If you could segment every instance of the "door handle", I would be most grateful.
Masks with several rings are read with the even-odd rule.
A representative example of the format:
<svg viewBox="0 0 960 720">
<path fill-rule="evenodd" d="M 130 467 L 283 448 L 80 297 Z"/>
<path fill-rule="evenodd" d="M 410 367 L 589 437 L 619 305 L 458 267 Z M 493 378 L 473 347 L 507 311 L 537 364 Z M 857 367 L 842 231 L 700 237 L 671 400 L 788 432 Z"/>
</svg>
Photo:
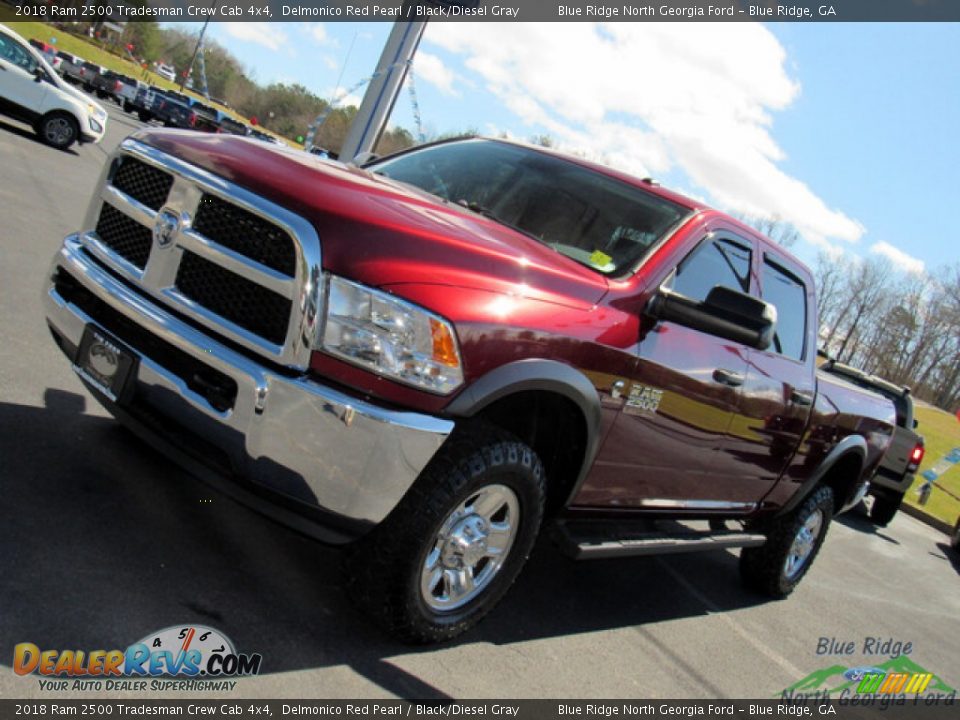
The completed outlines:
<svg viewBox="0 0 960 720">
<path fill-rule="evenodd" d="M 743 384 L 745 375 L 721 368 L 719 368 L 713 371 L 713 379 L 718 383 L 732 387 L 737 387 Z"/>
<path fill-rule="evenodd" d="M 794 390 L 793 390 L 790 396 L 791 403 L 800 406 L 808 406 L 812 405 L 813 399 L 813 395 Z"/>
</svg>

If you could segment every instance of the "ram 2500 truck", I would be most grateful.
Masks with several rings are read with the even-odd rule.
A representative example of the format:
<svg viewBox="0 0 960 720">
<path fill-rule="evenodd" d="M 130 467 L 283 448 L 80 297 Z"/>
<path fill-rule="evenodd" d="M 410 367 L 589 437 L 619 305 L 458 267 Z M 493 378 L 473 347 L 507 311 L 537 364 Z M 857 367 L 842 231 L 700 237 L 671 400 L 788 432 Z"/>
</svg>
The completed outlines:
<svg viewBox="0 0 960 720">
<path fill-rule="evenodd" d="M 723 213 L 644 181 L 586 161 L 500 140 L 471 139 L 427 145 L 355 168 L 238 137 L 150 129 L 126 139 L 106 166 L 82 229 L 67 237 L 53 261 L 44 303 L 51 334 L 91 393 L 124 423 L 230 494 L 320 540 L 344 544 L 348 591 L 386 628 L 410 642 L 450 639 L 478 621 L 505 594 L 546 525 L 567 552 L 581 559 L 741 547 L 740 570 L 747 587 L 777 598 L 789 594 L 812 565 L 833 516 L 860 499 L 890 440 L 894 418 L 891 402 L 815 373 L 817 316 L 813 281 L 808 269 L 781 247 Z"/>
</svg>

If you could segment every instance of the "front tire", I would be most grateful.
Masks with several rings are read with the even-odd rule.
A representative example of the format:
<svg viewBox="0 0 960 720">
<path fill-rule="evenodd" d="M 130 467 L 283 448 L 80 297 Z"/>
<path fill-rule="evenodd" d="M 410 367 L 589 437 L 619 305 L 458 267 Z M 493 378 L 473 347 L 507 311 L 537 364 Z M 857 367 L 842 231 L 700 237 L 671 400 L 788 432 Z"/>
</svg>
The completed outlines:
<svg viewBox="0 0 960 720">
<path fill-rule="evenodd" d="M 494 608 L 515 580 L 535 542 L 542 518 L 545 494 L 543 467 L 535 452 L 512 435 L 486 425 L 470 424 L 452 435 L 387 519 L 349 550 L 344 564 L 348 590 L 355 601 L 390 633 L 409 643 L 431 643 L 451 639 L 472 627 Z"/>
<path fill-rule="evenodd" d="M 834 509 L 833 493 L 829 487 L 823 486 L 817 489 L 789 514 L 775 520 L 767 532 L 768 540 L 763 546 L 743 549 L 740 556 L 740 570 L 742 581 L 748 589 L 775 598 L 786 598 L 795 588 L 811 566 L 824 541 Z"/>
<path fill-rule="evenodd" d="M 65 150 L 74 144 L 79 139 L 79 127 L 75 118 L 67 113 L 63 112 L 54 112 L 43 117 L 37 124 L 36 132 L 45 143 L 59 150 Z"/>
<path fill-rule="evenodd" d="M 905 495 L 898 493 L 888 495 L 884 494 L 878 494 L 874 498 L 870 513 L 870 518 L 873 523 L 880 527 L 886 527 L 893 519 L 900 507 Z"/>
</svg>

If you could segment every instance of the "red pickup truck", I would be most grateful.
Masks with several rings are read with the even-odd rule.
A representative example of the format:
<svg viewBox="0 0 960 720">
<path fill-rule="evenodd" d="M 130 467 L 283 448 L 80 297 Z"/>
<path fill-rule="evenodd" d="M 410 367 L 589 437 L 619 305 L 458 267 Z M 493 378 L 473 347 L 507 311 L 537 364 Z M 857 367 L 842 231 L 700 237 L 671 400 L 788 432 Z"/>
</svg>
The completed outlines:
<svg viewBox="0 0 960 720">
<path fill-rule="evenodd" d="M 386 629 L 411 642 L 452 638 L 478 621 L 505 594 L 546 525 L 566 551 L 579 559 L 741 547 L 741 574 L 748 587 L 774 597 L 786 597 L 807 572 L 834 516 L 861 498 L 890 441 L 895 411 L 889 400 L 816 375 L 816 306 L 812 276 L 790 253 L 730 217 L 644 180 L 550 151 L 498 140 L 470 139 L 418 147 L 359 168 L 241 138 L 151 129 L 128 138 L 108 162 L 81 232 L 68 236 L 54 260 L 45 301 L 52 336 L 90 391 L 118 418 L 226 492 L 323 541 L 344 544 L 349 591 Z"/>
</svg>

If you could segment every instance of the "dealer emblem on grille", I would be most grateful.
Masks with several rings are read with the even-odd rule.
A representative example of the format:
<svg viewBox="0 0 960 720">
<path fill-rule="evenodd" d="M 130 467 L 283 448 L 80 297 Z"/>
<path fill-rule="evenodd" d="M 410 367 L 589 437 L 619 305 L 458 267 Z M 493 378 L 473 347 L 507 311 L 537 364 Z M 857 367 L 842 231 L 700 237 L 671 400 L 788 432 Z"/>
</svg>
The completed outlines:
<svg viewBox="0 0 960 720">
<path fill-rule="evenodd" d="M 180 217 L 174 212 L 167 209 L 163 209 L 158 214 L 153 229 L 153 239 L 158 248 L 166 248 L 172 245 L 180 228 Z"/>
</svg>

